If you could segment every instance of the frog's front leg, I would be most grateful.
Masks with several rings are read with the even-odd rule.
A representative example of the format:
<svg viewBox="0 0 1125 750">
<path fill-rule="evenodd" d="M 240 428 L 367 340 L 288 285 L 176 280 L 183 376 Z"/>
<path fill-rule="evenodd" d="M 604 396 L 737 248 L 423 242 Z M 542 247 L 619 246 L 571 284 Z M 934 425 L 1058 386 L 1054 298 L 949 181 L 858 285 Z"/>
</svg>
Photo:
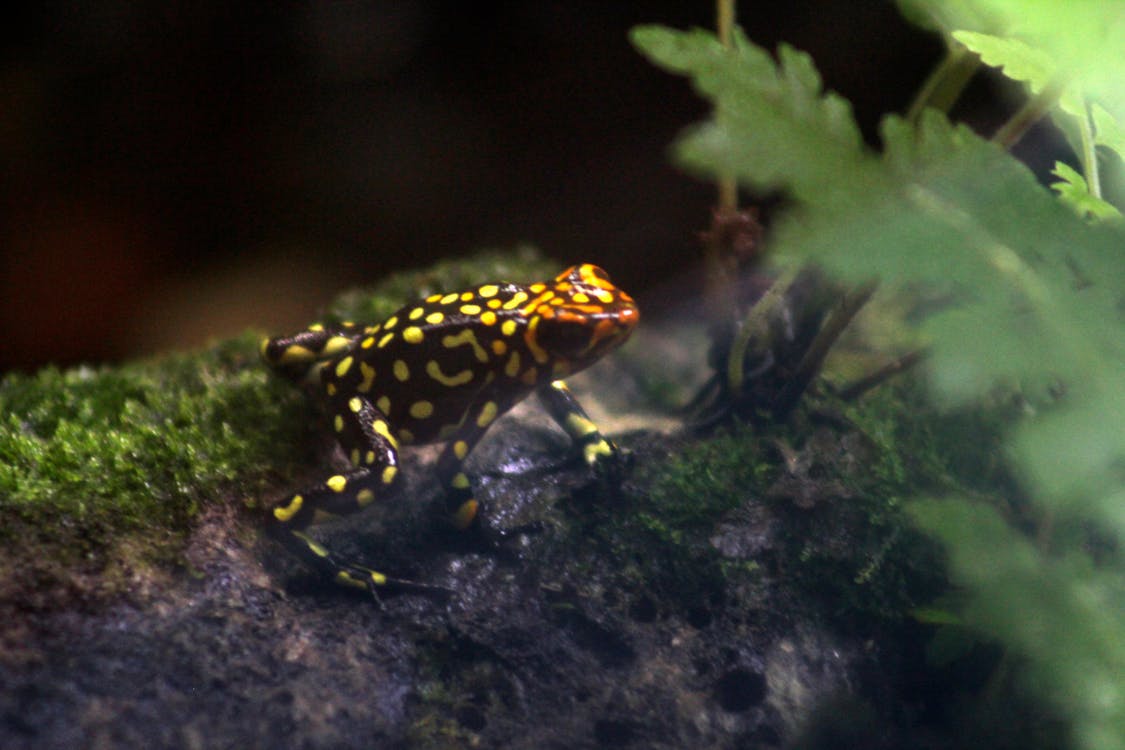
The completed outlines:
<svg viewBox="0 0 1125 750">
<path fill-rule="evenodd" d="M 371 590 L 389 583 L 387 576 L 371 569 L 337 559 L 331 552 L 308 536 L 304 531 L 327 516 L 348 515 L 360 511 L 379 498 L 389 495 L 398 483 L 398 464 L 397 445 L 384 415 L 363 397 L 353 397 L 347 404 L 347 409 L 332 417 L 339 442 L 350 454 L 354 469 L 331 476 L 321 483 L 291 496 L 271 512 L 267 521 L 267 532 L 313 568 L 322 572 L 341 584 Z"/>
<path fill-rule="evenodd" d="M 580 449 L 585 462 L 594 469 L 618 458 L 619 452 L 615 444 L 603 436 L 596 424 L 592 421 L 573 395 L 563 380 L 554 380 L 540 387 L 537 393 L 548 412 L 560 427 L 570 436 L 576 447 Z"/>
<path fill-rule="evenodd" d="M 494 398 L 486 397 L 477 399 L 464 416 L 461 423 L 445 446 L 438 460 L 436 469 L 439 480 L 445 490 L 446 501 L 455 526 L 459 529 L 468 529 L 478 521 L 480 503 L 475 497 L 469 480 L 463 469 L 465 459 L 497 417 L 507 411 L 512 403 L 510 399 L 502 399 L 498 395 Z"/>
</svg>

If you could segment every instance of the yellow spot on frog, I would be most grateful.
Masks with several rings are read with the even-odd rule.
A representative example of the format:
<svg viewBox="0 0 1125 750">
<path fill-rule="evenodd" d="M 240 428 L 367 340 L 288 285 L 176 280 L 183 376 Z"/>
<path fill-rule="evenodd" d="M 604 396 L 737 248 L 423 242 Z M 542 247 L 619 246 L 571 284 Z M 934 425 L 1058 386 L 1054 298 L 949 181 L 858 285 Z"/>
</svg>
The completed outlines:
<svg viewBox="0 0 1125 750">
<path fill-rule="evenodd" d="M 478 502 L 474 499 L 471 499 L 462 503 L 455 513 L 454 518 L 454 523 L 457 528 L 463 530 L 469 527 L 477 515 L 479 508 Z"/>
<path fill-rule="evenodd" d="M 503 309 L 510 310 L 518 307 L 529 298 L 526 292 L 519 291 L 509 300 L 502 305 Z"/>
<path fill-rule="evenodd" d="M 546 351 L 538 345 L 537 338 L 537 328 L 541 319 L 539 316 L 534 316 L 529 320 L 525 334 L 525 342 L 532 353 L 536 361 L 540 364 L 544 364 L 549 361 L 550 357 Z"/>
<path fill-rule="evenodd" d="M 454 443 L 453 449 L 455 456 L 459 459 L 464 459 L 468 452 L 468 446 L 466 442 L 462 440 L 459 440 Z"/>
<path fill-rule="evenodd" d="M 399 438 L 403 443 L 410 444 L 415 441 L 415 437 L 413 433 L 408 429 L 403 428 L 398 431 Z"/>
<path fill-rule="evenodd" d="M 508 319 L 501 326 L 501 332 L 506 336 L 511 336 L 517 331 L 518 323 L 514 320 Z"/>
<path fill-rule="evenodd" d="M 362 380 L 357 386 L 357 390 L 363 393 L 367 393 L 371 388 L 373 384 L 376 372 L 374 367 L 362 361 L 359 364 L 362 375 Z"/>
<path fill-rule="evenodd" d="M 459 294 L 455 293 L 447 294 L 440 299 L 441 304 L 446 305 L 450 304 L 458 300 Z"/>
<path fill-rule="evenodd" d="M 337 364 L 335 370 L 337 377 L 344 377 L 349 370 L 354 360 L 351 356 L 347 356 L 338 363 Z"/>
<path fill-rule="evenodd" d="M 374 451 L 368 450 L 364 456 L 364 460 L 367 465 L 375 463 L 376 455 Z"/>
<path fill-rule="evenodd" d="M 519 373 L 520 365 L 520 355 L 519 351 L 513 351 L 504 368 L 504 373 L 509 377 L 514 378 Z"/>
<path fill-rule="evenodd" d="M 397 469 L 394 465 L 384 467 L 381 477 L 384 484 L 391 484 L 394 480 L 397 474 Z"/>
<path fill-rule="evenodd" d="M 288 364 L 309 362 L 315 359 L 314 353 L 308 348 L 298 345 L 291 345 L 283 351 L 277 361 L 280 364 L 284 365 Z"/>
<path fill-rule="evenodd" d="M 565 421 L 566 431 L 574 437 L 582 437 L 598 431 L 596 425 L 588 419 L 577 414 L 573 414 L 568 415 Z"/>
<path fill-rule="evenodd" d="M 383 324 L 383 328 L 389 330 L 395 327 L 398 321 L 397 316 L 393 316 Z"/>
<path fill-rule="evenodd" d="M 490 298 L 495 296 L 499 292 L 499 287 L 494 284 L 489 284 L 480 287 L 478 290 L 479 295 L 484 298 Z"/>
<path fill-rule="evenodd" d="M 498 406 L 496 402 L 492 401 L 487 401 L 483 407 L 477 419 L 477 425 L 482 428 L 487 426 L 496 418 L 498 411 Z"/>
<path fill-rule="evenodd" d="M 583 450 L 584 458 L 588 465 L 593 465 L 597 463 L 599 457 L 606 457 L 611 456 L 613 452 L 611 446 L 606 440 L 602 439 L 585 446 Z"/>
<path fill-rule="evenodd" d="M 338 493 L 343 492 L 347 485 L 347 479 L 342 475 L 335 475 L 326 480 L 326 486 L 334 492 Z"/>
<path fill-rule="evenodd" d="M 274 509 L 273 514 L 276 519 L 281 522 L 287 522 L 300 510 L 303 505 L 303 495 L 297 494 L 292 497 L 287 505 L 278 507 Z"/>
<path fill-rule="evenodd" d="M 503 303 L 501 299 L 497 298 L 493 298 L 488 301 L 487 304 L 488 307 L 495 310 L 501 308 Z"/>
<path fill-rule="evenodd" d="M 372 428 L 374 432 L 382 437 L 390 443 L 392 447 L 397 448 L 398 444 L 395 438 L 390 432 L 387 423 L 383 420 L 374 420 L 372 424 Z"/>
<path fill-rule="evenodd" d="M 358 397 L 352 397 L 348 402 L 349 409 L 354 413 L 358 413 L 362 407 L 362 400 Z"/>
<path fill-rule="evenodd" d="M 422 342 L 424 338 L 424 335 L 421 329 L 417 327 L 411 326 L 403 330 L 403 337 L 406 342 L 413 344 L 418 344 Z"/>
<path fill-rule="evenodd" d="M 293 535 L 302 540 L 311 551 L 318 556 L 323 558 L 328 556 L 329 554 L 328 550 L 306 535 L 304 533 L 295 531 Z"/>
<path fill-rule="evenodd" d="M 443 347 L 450 349 L 467 344 L 471 346 L 478 361 L 483 362 L 488 362 L 488 357 L 487 352 L 482 348 L 477 339 L 474 331 L 470 328 L 466 328 L 459 333 L 454 335 L 447 335 L 442 338 L 442 343 Z"/>
<path fill-rule="evenodd" d="M 375 496 L 373 491 L 369 489 L 363 489 L 357 493 L 356 498 L 357 505 L 360 507 L 365 507 L 374 501 Z"/>
<path fill-rule="evenodd" d="M 334 418 L 333 422 L 334 426 L 336 432 L 342 432 L 344 428 L 344 420 L 341 415 L 337 414 Z"/>
<path fill-rule="evenodd" d="M 327 383 L 325 386 L 326 393 L 330 396 L 334 396 L 337 392 L 337 386 L 333 383 Z"/>
<path fill-rule="evenodd" d="M 421 307 L 416 307 L 409 312 L 408 318 L 411 320 L 416 320 L 424 315 L 425 309 Z"/>
<path fill-rule="evenodd" d="M 362 340 L 361 344 L 361 348 L 368 349 L 375 345 L 375 339 L 373 336 L 369 336 Z"/>
<path fill-rule="evenodd" d="M 493 310 L 487 310 L 482 313 L 479 318 L 482 323 L 487 326 L 490 326 L 495 324 L 498 318 Z"/>
<path fill-rule="evenodd" d="M 453 375 L 447 375 L 443 373 L 438 362 L 434 360 L 427 361 L 426 370 L 427 374 L 433 379 L 447 386 L 453 387 L 470 382 L 473 378 L 473 374 L 471 370 L 467 369 L 461 371 Z"/>
<path fill-rule="evenodd" d="M 470 485 L 468 478 L 463 472 L 459 472 L 451 479 L 451 485 L 457 489 L 468 489 Z"/>
<path fill-rule="evenodd" d="M 333 356 L 345 350 L 351 346 L 351 340 L 344 336 L 332 336 L 325 344 L 322 350 L 322 355 Z"/>
<path fill-rule="evenodd" d="M 389 342 L 393 340 L 394 336 L 394 332 L 389 332 L 380 338 L 378 345 L 379 348 L 385 348 Z M 404 336 L 405 338 L 405 331 Z"/>
<path fill-rule="evenodd" d="M 572 301 L 582 304 L 588 303 L 590 301 L 589 297 L 585 293 L 577 292 L 572 297 Z"/>
<path fill-rule="evenodd" d="M 507 344 L 502 339 L 496 339 L 491 342 L 491 349 L 496 356 L 503 356 L 507 351 Z"/>
<path fill-rule="evenodd" d="M 542 283 L 536 283 L 532 284 L 529 288 L 532 293 L 537 294 L 541 293 L 546 289 L 546 285 Z"/>
<path fill-rule="evenodd" d="M 440 324 L 444 319 L 444 315 L 441 311 L 436 311 L 426 316 L 425 320 L 429 323 L 435 325 Z"/>
<path fill-rule="evenodd" d="M 471 291 L 466 291 L 460 294 L 460 300 L 463 302 L 468 302 L 473 299 L 474 295 Z"/>
<path fill-rule="evenodd" d="M 481 314 L 481 308 L 479 305 L 471 304 L 464 304 L 459 309 L 461 313 L 474 316 Z"/>
<path fill-rule="evenodd" d="M 376 402 L 376 407 L 385 415 L 389 413 L 391 404 L 388 396 L 382 395 Z"/>
<path fill-rule="evenodd" d="M 433 405 L 430 401 L 421 400 L 411 404 L 408 411 L 411 417 L 418 419 L 425 419 L 429 417 L 433 414 Z"/>
<path fill-rule="evenodd" d="M 408 365 L 403 360 L 399 359 L 394 361 L 393 370 L 394 375 L 399 381 L 404 382 L 410 379 L 410 373 Z"/>
</svg>

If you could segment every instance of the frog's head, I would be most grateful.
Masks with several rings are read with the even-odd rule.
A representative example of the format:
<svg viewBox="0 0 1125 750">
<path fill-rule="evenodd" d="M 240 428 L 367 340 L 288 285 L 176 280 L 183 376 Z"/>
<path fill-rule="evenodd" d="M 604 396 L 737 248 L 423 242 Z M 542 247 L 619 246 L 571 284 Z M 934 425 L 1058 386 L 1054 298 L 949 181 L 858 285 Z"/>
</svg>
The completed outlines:
<svg viewBox="0 0 1125 750">
<path fill-rule="evenodd" d="M 529 323 L 525 335 L 529 348 L 541 362 L 553 361 L 559 374 L 574 372 L 588 366 L 625 341 L 639 320 L 639 314 L 634 300 L 626 293 L 613 285 L 605 271 L 591 264 L 581 264 L 569 268 L 544 287 L 525 308 Z"/>
</svg>

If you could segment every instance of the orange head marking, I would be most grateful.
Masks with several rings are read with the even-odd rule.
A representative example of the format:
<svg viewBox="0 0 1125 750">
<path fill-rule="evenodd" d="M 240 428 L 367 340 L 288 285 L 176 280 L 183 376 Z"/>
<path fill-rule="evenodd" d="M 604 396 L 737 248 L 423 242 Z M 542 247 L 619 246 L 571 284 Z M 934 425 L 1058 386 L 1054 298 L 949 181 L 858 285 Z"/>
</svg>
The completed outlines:
<svg viewBox="0 0 1125 750">
<path fill-rule="evenodd" d="M 625 341 L 639 320 L 639 314 L 634 301 L 628 294 L 614 286 L 605 271 L 591 264 L 582 264 L 567 269 L 541 294 L 532 299 L 523 309 L 526 315 L 539 317 L 537 325 L 527 328 L 528 346 L 534 352 L 543 352 L 547 358 L 555 360 L 556 370 L 572 372 L 585 368 Z"/>
</svg>

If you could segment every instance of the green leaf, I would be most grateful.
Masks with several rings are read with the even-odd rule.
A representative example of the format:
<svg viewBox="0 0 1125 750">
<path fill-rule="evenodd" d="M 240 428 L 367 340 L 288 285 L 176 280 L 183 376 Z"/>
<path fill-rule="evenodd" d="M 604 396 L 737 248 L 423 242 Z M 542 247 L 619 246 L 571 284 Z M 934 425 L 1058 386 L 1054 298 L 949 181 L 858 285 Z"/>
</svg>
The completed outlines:
<svg viewBox="0 0 1125 750">
<path fill-rule="evenodd" d="M 734 174 L 746 187 L 786 190 L 793 203 L 771 226 L 771 249 L 779 257 L 816 262 L 841 279 L 855 281 L 881 276 L 886 286 L 939 292 L 948 303 L 920 319 L 918 329 L 930 342 L 929 375 L 937 393 L 952 403 L 971 404 L 1000 388 L 1020 395 L 1028 413 L 1012 436 L 1009 458 L 1037 512 L 1062 527 L 1093 529 L 1106 546 L 1099 568 L 1080 547 L 1047 557 L 987 507 L 955 502 L 919 504 L 918 523 L 947 542 L 954 573 L 970 593 L 962 613 L 965 621 L 1027 655 L 1042 687 L 1070 714 L 1080 743 L 1089 748 L 1125 748 L 1125 576 L 1119 551 L 1125 543 L 1125 493 L 1122 476 L 1125 455 L 1125 229 L 1120 222 L 1088 222 L 1064 205 L 1009 153 L 931 110 L 923 113 L 916 128 L 893 115 L 882 123 L 883 156 L 864 148 L 845 102 L 824 91 L 807 57 L 782 47 L 776 62 L 742 38 L 728 51 L 707 34 L 649 29 L 634 40 L 654 58 L 689 77 L 714 104 L 714 117 L 680 139 L 676 157 L 702 175 Z M 1066 68 L 1083 72 L 1068 55 L 1072 46 L 1047 37 L 1035 43 Z M 1059 171 L 1072 200 L 1086 201 L 1075 174 Z M 1105 106 L 1108 138 L 1115 139 L 1113 107 Z M 1048 14 L 1041 2 L 1031 2 L 1035 13 Z M 1075 3 L 1080 15 L 1093 3 Z M 1060 22 L 1055 35 L 1070 31 Z"/>
<path fill-rule="evenodd" d="M 970 29 L 987 32 L 1000 32 L 1002 19 L 974 0 L 897 0 L 900 10 L 909 21 L 924 28 L 939 31 L 947 31 L 953 29 Z"/>
<path fill-rule="evenodd" d="M 969 599 L 961 613 L 966 622 L 1024 654 L 1034 657 L 1030 665 L 1038 684 L 1053 686 L 1052 697 L 1074 720 L 1079 741 L 1087 747 L 1108 750 L 1125 748 L 1125 695 L 1121 690 L 1121 677 L 1125 672 L 1125 592 L 1120 575 L 1097 570 L 1088 557 L 1079 552 L 1063 558 L 1048 558 L 1002 520 L 992 507 L 951 499 L 916 502 L 909 507 L 919 525 L 948 543 L 951 571 L 957 583 L 988 594 Z"/>
<path fill-rule="evenodd" d="M 765 51 L 751 44 L 738 29 L 732 50 L 724 49 L 711 33 L 699 30 L 683 32 L 647 25 L 633 30 L 630 40 L 650 59 L 669 70 L 690 75 L 697 90 L 717 104 L 714 120 L 688 132 L 676 153 L 681 163 L 695 171 L 710 174 L 726 171 L 757 190 L 787 189 L 804 201 L 827 204 L 847 199 L 847 193 L 862 188 L 874 158 L 865 148 L 847 101 L 835 95 L 822 93 L 820 78 L 807 55 L 782 45 L 777 65 Z"/>
<path fill-rule="evenodd" d="M 952 37 L 980 56 L 982 61 L 989 66 L 999 68 L 1006 77 L 1019 82 L 1026 83 L 1034 94 L 1039 94 L 1051 83 L 1064 77 L 1060 67 L 1047 53 L 1018 39 L 966 31 L 953 31 Z M 1063 111 L 1075 117 L 1085 117 L 1084 105 L 1081 93 L 1068 86 L 1058 101 Z"/>
<path fill-rule="evenodd" d="M 949 4 L 943 0 L 900 0 L 900 4 L 911 7 L 911 18 L 925 17 L 928 26 L 950 33 L 961 30 L 987 33 L 1022 41 L 1053 61 L 1072 89 L 1088 99 L 1098 102 L 1119 119 L 1125 114 L 1125 91 L 1119 83 L 1125 78 L 1125 55 L 1120 54 L 1125 47 L 1125 5 L 1117 0 L 1073 0 L 1067 3 L 1056 0 L 957 0 Z"/>
<path fill-rule="evenodd" d="M 1098 104 L 1094 104 L 1091 109 L 1095 131 L 1096 143 L 1113 150 L 1120 156 L 1125 157 L 1125 129 L 1115 117 Z"/>
<path fill-rule="evenodd" d="M 1059 182 L 1052 183 L 1051 187 L 1057 191 L 1061 200 L 1072 208 L 1080 215 L 1088 215 L 1098 219 L 1115 218 L 1120 218 L 1121 214 L 1114 206 L 1103 200 L 1090 194 L 1086 180 L 1076 170 L 1061 162 L 1056 162 L 1055 168 L 1052 173 L 1060 178 Z"/>
<path fill-rule="evenodd" d="M 985 64 L 998 68 L 1008 77 L 1014 80 L 1027 83 L 1038 93 L 1059 74 L 1059 67 L 1044 50 L 1037 49 L 1018 39 L 962 30 L 952 32 L 952 37 L 978 55 Z"/>
</svg>

